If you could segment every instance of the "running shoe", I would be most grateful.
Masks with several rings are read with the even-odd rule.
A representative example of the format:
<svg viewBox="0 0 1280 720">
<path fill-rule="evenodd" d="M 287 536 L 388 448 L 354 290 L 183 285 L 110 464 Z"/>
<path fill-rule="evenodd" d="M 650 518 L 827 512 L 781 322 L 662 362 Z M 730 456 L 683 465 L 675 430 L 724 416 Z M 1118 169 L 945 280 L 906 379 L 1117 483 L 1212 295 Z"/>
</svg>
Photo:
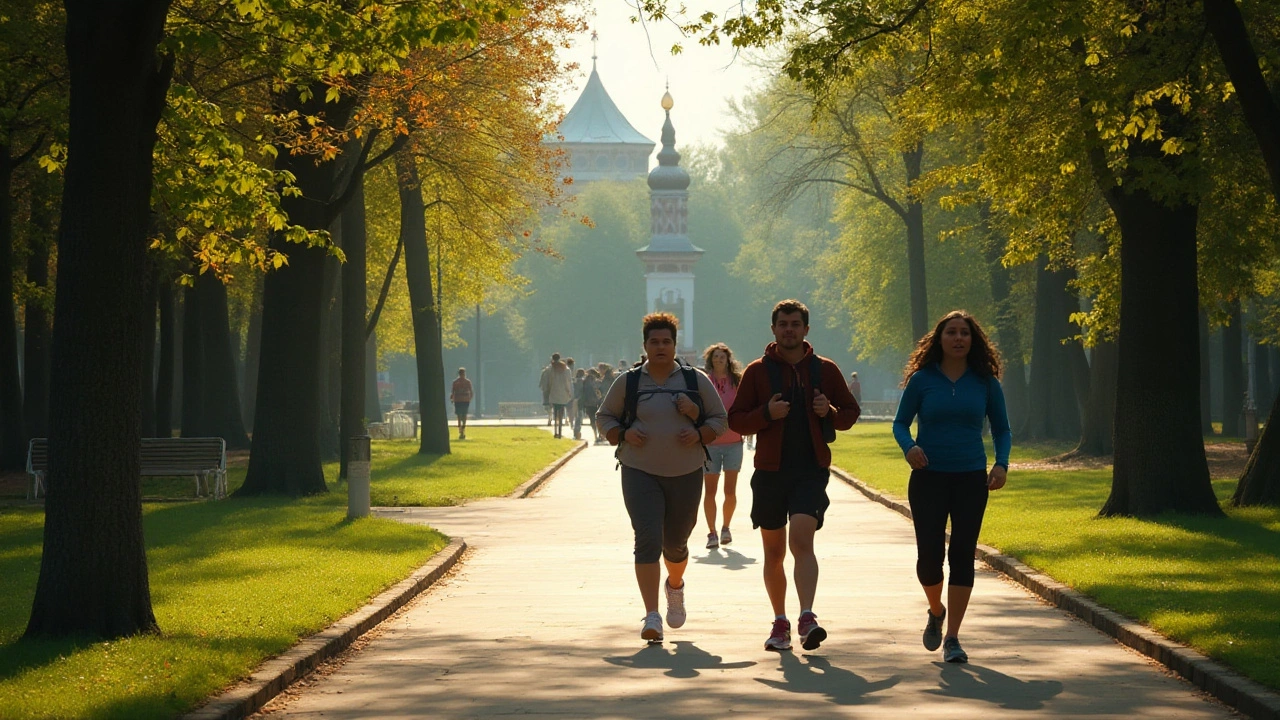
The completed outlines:
<svg viewBox="0 0 1280 720">
<path fill-rule="evenodd" d="M 684 584 L 679 588 L 673 588 L 667 579 L 664 584 L 667 606 L 666 620 L 668 625 L 674 629 L 682 627 L 687 618 L 684 602 Z"/>
<path fill-rule="evenodd" d="M 707 549 L 715 549 L 719 547 L 720 542 L 718 537 L 715 532 L 709 532 L 707 541 L 706 546 Z"/>
<path fill-rule="evenodd" d="M 827 637 L 827 632 L 818 624 L 816 615 L 811 612 L 803 612 L 798 621 L 797 628 L 804 650 L 816 650 Z"/>
<path fill-rule="evenodd" d="M 967 654 L 962 648 L 957 638 L 953 637 L 947 637 L 943 643 L 943 658 L 945 662 L 952 663 L 968 663 L 968 658 Z"/>
<path fill-rule="evenodd" d="M 791 649 L 790 632 L 791 627 L 789 621 L 785 619 L 779 618 L 774 621 L 772 629 L 769 637 L 766 641 L 764 646 L 765 650 L 783 651 Z"/>
<path fill-rule="evenodd" d="M 732 535 L 729 528 L 726 526 L 722 528 L 719 541 L 721 545 L 727 545 L 732 543 Z"/>
<path fill-rule="evenodd" d="M 648 613 L 645 617 L 641 633 L 641 638 L 652 644 L 663 642 L 663 625 L 661 615 L 656 611 Z"/>
<path fill-rule="evenodd" d="M 942 624 L 946 616 L 946 609 L 944 608 L 941 616 L 935 616 L 927 609 L 927 623 L 923 633 L 923 644 L 926 649 L 930 651 L 934 651 L 938 649 L 942 643 Z"/>
</svg>

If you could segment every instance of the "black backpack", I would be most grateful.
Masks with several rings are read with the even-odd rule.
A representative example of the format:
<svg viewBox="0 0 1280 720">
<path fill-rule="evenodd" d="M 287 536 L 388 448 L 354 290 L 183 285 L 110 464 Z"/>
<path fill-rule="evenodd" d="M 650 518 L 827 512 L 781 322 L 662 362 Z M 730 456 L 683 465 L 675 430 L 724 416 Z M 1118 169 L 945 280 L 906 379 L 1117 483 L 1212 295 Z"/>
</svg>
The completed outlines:
<svg viewBox="0 0 1280 720">
<path fill-rule="evenodd" d="M 764 354 L 762 361 L 770 380 L 771 394 L 779 394 L 783 393 L 782 372 L 781 365 L 775 360 Z M 829 444 L 835 441 L 836 433 L 830 412 L 826 417 L 818 418 L 824 442 Z M 821 373 L 821 359 L 814 353 L 810 358 L 810 381 L 813 388 L 820 391 Z"/>
<path fill-rule="evenodd" d="M 625 386 L 623 414 L 619 417 L 620 427 L 619 443 L 614 453 L 620 467 L 620 453 L 622 446 L 621 435 L 635 422 L 640 394 L 671 393 L 673 391 L 661 390 L 650 391 L 643 393 L 639 392 L 639 383 L 643 365 L 639 363 L 625 372 Z M 705 408 L 700 393 L 696 369 L 681 362 L 677 366 L 683 374 L 687 390 L 675 391 L 689 396 L 698 408 L 698 419 L 692 422 L 695 428 L 700 428 L 705 419 Z M 704 443 L 703 447 L 706 460 L 705 467 L 710 461 L 710 457 Z"/>
</svg>

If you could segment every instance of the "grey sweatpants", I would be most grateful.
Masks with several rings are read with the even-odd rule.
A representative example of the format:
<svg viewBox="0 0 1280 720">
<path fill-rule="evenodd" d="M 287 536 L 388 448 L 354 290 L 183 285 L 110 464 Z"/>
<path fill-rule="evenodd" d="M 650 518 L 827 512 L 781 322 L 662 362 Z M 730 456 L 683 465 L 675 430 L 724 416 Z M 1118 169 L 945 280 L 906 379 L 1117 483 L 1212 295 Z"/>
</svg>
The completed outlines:
<svg viewBox="0 0 1280 720">
<path fill-rule="evenodd" d="M 697 521 L 703 487 L 702 468 L 682 476 L 669 477 L 652 475 L 624 465 L 621 472 L 623 496 L 635 535 L 634 554 L 636 564 L 656 563 L 662 556 L 674 564 L 686 560 L 689 554 L 687 541 Z"/>
</svg>

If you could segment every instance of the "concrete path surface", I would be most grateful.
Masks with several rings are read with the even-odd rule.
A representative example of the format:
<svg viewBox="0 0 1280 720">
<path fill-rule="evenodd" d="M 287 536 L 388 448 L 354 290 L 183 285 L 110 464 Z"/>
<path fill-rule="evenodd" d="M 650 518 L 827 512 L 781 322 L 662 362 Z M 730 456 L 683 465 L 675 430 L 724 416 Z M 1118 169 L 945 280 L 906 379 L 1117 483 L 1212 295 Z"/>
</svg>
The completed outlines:
<svg viewBox="0 0 1280 720">
<path fill-rule="evenodd" d="M 816 543 L 822 573 L 815 610 L 831 636 L 817 652 L 768 653 L 762 649 L 772 618 L 760 576 L 760 540 L 749 524 L 749 468 L 740 482 L 734 544 L 717 551 L 706 551 L 704 522 L 694 532 L 687 583 L 688 623 L 680 630 L 667 629 L 665 645 L 647 646 L 639 637 L 643 609 L 634 583 L 630 529 L 610 448 L 595 446 L 576 456 L 532 499 L 480 501 L 463 507 L 382 511 L 384 515 L 431 525 L 473 546 L 457 572 L 419 598 L 346 663 L 287 701 L 278 701 L 264 711 L 270 718 L 482 718 L 524 714 L 555 718 L 712 718 L 730 714 L 766 718 L 986 718 L 990 717 L 1219 718 L 1235 716 L 1147 660 L 982 567 L 962 636 L 972 662 L 950 666 L 920 645 L 926 604 L 914 576 L 915 553 L 910 522 L 832 479 L 832 505 Z M 793 622 L 799 611 L 792 590 L 787 611 Z"/>
</svg>

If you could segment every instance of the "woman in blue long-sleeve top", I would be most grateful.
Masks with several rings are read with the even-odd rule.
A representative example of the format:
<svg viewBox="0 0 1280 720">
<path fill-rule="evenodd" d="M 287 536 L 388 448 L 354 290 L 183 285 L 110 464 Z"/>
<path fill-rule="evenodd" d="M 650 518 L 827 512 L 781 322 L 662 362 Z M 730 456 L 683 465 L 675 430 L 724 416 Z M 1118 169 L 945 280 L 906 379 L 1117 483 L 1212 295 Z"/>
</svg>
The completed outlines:
<svg viewBox="0 0 1280 720">
<path fill-rule="evenodd" d="M 930 651 L 942 646 L 946 662 L 968 662 L 958 636 L 974 583 L 975 551 L 989 492 L 1005 486 L 1011 443 L 1011 433 L 1000 381 L 1001 365 L 999 354 L 973 316 L 959 310 L 948 313 L 918 344 L 904 369 L 904 390 L 893 424 L 893 433 L 912 469 L 908 492 L 917 542 L 917 575 L 930 605 L 922 643 Z M 944 545 L 948 516 L 951 520 L 950 577 L 946 607 L 942 602 Z M 996 458 L 988 473 L 982 434 L 985 418 L 989 419 Z M 917 436 L 911 437 L 912 420 L 917 422 Z M 942 635 L 943 619 L 947 621 L 946 637 Z"/>
</svg>

